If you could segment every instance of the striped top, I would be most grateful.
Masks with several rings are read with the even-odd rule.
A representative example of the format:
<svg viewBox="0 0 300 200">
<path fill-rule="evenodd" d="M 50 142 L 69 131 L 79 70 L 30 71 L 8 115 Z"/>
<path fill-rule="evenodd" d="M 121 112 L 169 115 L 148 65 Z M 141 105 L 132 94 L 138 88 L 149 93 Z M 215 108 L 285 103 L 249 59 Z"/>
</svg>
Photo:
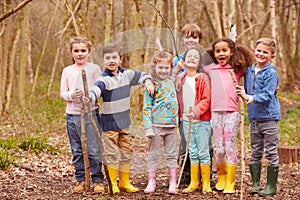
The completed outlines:
<svg viewBox="0 0 300 200">
<path fill-rule="evenodd" d="M 123 68 L 119 66 L 118 69 L 118 74 L 114 74 L 106 68 L 89 92 L 92 98 L 92 102 L 93 102 L 100 97 L 102 97 L 103 103 L 102 101 L 101 117 L 100 123 L 103 131 L 116 130 L 126 128 L 131 124 L 130 117 L 130 88 L 135 85 L 144 84 L 146 79 L 151 79 L 151 76 L 143 72 L 136 71 Z"/>
</svg>

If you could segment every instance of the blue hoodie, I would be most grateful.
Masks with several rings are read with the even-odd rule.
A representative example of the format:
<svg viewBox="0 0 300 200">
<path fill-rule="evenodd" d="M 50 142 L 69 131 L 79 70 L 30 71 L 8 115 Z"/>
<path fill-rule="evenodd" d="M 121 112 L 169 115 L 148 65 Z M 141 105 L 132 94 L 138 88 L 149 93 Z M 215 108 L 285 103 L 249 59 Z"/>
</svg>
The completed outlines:
<svg viewBox="0 0 300 200">
<path fill-rule="evenodd" d="M 245 85 L 244 83 L 246 93 L 253 98 L 253 102 L 248 104 L 248 118 L 250 121 L 254 120 L 258 121 L 273 120 L 281 120 L 280 108 L 280 104 L 277 96 L 276 95 L 276 90 L 278 86 L 279 81 L 279 77 L 275 66 L 270 63 L 268 63 L 255 74 L 255 68 L 256 62 L 250 67 L 248 68 L 245 77 Z"/>
</svg>

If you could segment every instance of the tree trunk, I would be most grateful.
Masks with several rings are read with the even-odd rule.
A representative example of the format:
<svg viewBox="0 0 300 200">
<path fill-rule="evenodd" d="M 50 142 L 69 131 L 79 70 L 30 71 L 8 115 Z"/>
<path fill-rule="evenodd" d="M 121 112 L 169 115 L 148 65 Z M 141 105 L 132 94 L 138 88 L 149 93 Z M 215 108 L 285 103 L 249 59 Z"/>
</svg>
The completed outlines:
<svg viewBox="0 0 300 200">
<path fill-rule="evenodd" d="M 4 98 L 5 104 L 3 109 L 4 109 L 3 113 L 9 113 L 9 109 L 11 100 L 12 87 L 14 82 L 14 68 L 15 58 L 18 46 L 21 33 L 21 23 L 22 19 L 23 18 L 19 17 L 15 33 L 13 39 L 12 50 L 11 48 L 8 60 L 7 77 L 5 87 L 5 94 Z"/>
<path fill-rule="evenodd" d="M 219 38 L 223 36 L 222 33 L 222 28 L 219 14 L 218 3 L 217 4 L 216 0 L 213 0 L 211 1 L 213 5 L 213 11 L 216 22 L 217 37 Z"/>
<path fill-rule="evenodd" d="M 24 13 L 22 12 L 24 16 L 22 24 L 22 35 L 23 39 L 21 47 L 20 62 L 19 76 L 18 85 L 18 97 L 20 104 L 24 109 L 25 106 L 25 89 L 27 85 L 25 84 L 26 82 L 26 69 L 28 64 L 27 60 L 29 55 L 28 49 L 29 39 L 29 30 L 30 26 L 29 21 L 30 10 L 30 6 L 28 6 L 24 9 Z"/>
<path fill-rule="evenodd" d="M 107 0 L 106 4 L 107 6 L 106 14 L 105 27 L 105 38 L 104 40 L 106 44 L 109 39 L 111 35 L 112 18 L 113 12 L 113 0 Z"/>
</svg>

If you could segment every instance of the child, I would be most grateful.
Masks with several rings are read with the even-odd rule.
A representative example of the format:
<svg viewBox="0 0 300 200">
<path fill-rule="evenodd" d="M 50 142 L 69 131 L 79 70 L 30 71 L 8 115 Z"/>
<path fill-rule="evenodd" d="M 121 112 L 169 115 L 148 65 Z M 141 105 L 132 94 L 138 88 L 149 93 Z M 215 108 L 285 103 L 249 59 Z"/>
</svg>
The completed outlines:
<svg viewBox="0 0 300 200">
<path fill-rule="evenodd" d="M 77 185 L 74 189 L 74 193 L 83 193 L 85 186 L 85 173 L 81 139 L 81 103 L 80 99 L 83 95 L 82 69 L 86 70 L 87 82 L 90 87 L 101 74 L 101 70 L 98 65 L 86 61 L 91 53 L 91 43 L 88 39 L 81 37 L 75 37 L 70 40 L 70 49 L 74 64 L 68 66 L 63 69 L 61 80 L 60 96 L 67 101 L 66 112 L 66 122 L 68 135 L 73 157 L 72 161 L 75 168 L 75 177 L 77 181 Z M 96 133 L 92 125 L 88 120 L 86 114 L 86 125 L 85 123 L 87 138 L 87 145 L 89 154 L 88 156 L 95 193 L 105 193 L 104 188 L 102 184 L 103 180 L 102 165 L 98 140 Z M 91 105 L 93 117 L 100 130 L 99 119 L 99 106 L 97 101 Z"/>
<path fill-rule="evenodd" d="M 199 181 L 199 165 L 201 170 L 202 186 L 202 192 L 211 192 L 210 179 L 210 164 L 209 143 L 209 139 L 211 135 L 211 127 L 210 123 L 211 115 L 210 102 L 211 104 L 210 83 L 209 78 L 206 73 L 197 71 L 201 63 L 201 52 L 195 48 L 191 48 L 185 52 L 183 59 L 186 69 L 186 71 L 179 75 L 181 80 L 182 90 L 178 91 L 179 115 L 183 121 L 183 130 L 186 141 L 190 133 L 190 139 L 188 147 L 191 166 L 190 170 L 191 180 L 190 185 L 182 191 L 186 193 L 192 192 L 198 189 L 200 184 Z"/>
<path fill-rule="evenodd" d="M 199 46 L 202 39 L 202 33 L 201 29 L 197 24 L 193 23 L 187 23 L 182 27 L 181 31 L 182 39 L 182 43 L 185 49 L 185 51 L 189 49 L 198 47 Z M 178 57 L 174 57 L 173 62 L 174 67 L 174 71 L 178 74 L 179 74 L 185 71 L 186 69 L 182 60 L 185 52 L 184 52 L 179 55 L 179 60 Z M 180 117 L 179 122 L 179 130 L 181 137 L 180 147 L 179 152 L 179 157 L 180 159 L 182 155 L 185 155 L 186 145 L 186 140 L 185 140 L 182 128 L 182 120 Z M 182 182 L 188 184 L 190 181 L 190 161 L 188 158 L 185 166 L 183 166 L 184 169 L 182 177 L 183 177 Z M 211 140 L 211 136 L 209 142 L 210 148 L 210 152 L 211 162 L 212 160 L 213 154 L 213 150 Z M 181 84 L 180 80 L 176 82 L 176 87 L 179 88 L 179 86 L 177 86 Z M 211 177 L 212 179 L 212 174 Z"/>
<path fill-rule="evenodd" d="M 229 38 L 219 38 L 213 42 L 212 47 L 208 52 L 212 57 L 215 62 L 214 64 L 204 66 L 203 68 L 209 75 L 211 79 L 212 91 L 212 101 L 211 105 L 212 113 L 212 118 L 211 122 L 216 146 L 216 164 L 218 179 L 216 186 L 215 186 L 217 190 L 223 190 L 223 193 L 234 193 L 237 160 L 236 151 L 236 136 L 240 120 L 240 116 L 238 110 L 238 97 L 235 91 L 235 86 L 230 73 L 229 70 L 234 70 L 235 78 L 239 82 L 245 70 L 252 62 L 251 55 L 251 51 L 242 46 L 235 47 L 235 43 Z"/>
<path fill-rule="evenodd" d="M 250 134 L 252 153 L 251 161 L 249 165 L 253 184 L 250 193 L 257 193 L 262 196 L 271 196 L 276 193 L 276 184 L 278 176 L 279 166 L 279 160 L 277 151 L 278 141 L 278 122 L 281 118 L 280 109 L 280 104 L 277 96 L 276 95 L 276 90 L 278 86 L 279 78 L 275 66 L 269 62 L 275 57 L 276 45 L 275 40 L 268 38 L 261 38 L 257 40 L 254 55 L 256 62 L 250 67 L 248 69 L 245 75 L 245 90 L 241 87 L 237 87 L 237 94 L 240 94 L 243 99 L 247 101 L 248 109 L 248 116 L 250 123 Z M 266 157 L 269 161 L 267 173 L 267 184 L 265 189 L 261 190 L 260 183 L 260 179 L 263 153 L 265 148 Z"/>
<path fill-rule="evenodd" d="M 146 135 L 149 139 L 149 149 L 147 166 L 148 168 L 148 184 L 144 192 L 147 193 L 152 193 L 155 191 L 156 183 L 155 179 L 158 160 L 160 155 L 160 151 L 161 141 L 163 141 L 165 156 L 169 170 L 169 194 L 176 194 L 177 166 L 177 153 L 176 149 L 177 137 L 176 131 L 178 108 L 176 93 L 174 82 L 174 77 L 170 77 L 173 65 L 172 60 L 172 55 L 166 51 L 162 51 L 155 56 L 151 65 L 153 82 L 155 87 L 155 91 L 154 95 L 149 95 L 148 91 L 144 91 L 144 101 L 143 112 L 144 126 Z"/>
<path fill-rule="evenodd" d="M 130 162 L 132 158 L 133 149 L 132 148 L 132 136 L 129 131 L 130 121 L 130 88 L 135 85 L 141 84 L 145 84 L 146 87 L 150 94 L 152 94 L 154 90 L 151 80 L 151 76 L 142 72 L 126 69 L 121 67 L 122 59 L 122 52 L 120 47 L 115 44 L 109 44 L 103 47 L 102 54 L 103 62 L 105 69 L 102 75 L 98 79 L 90 91 L 91 102 L 95 102 L 101 95 L 103 102 L 102 101 L 101 120 L 101 127 L 103 131 L 104 147 L 104 155 L 106 159 L 109 173 L 113 188 L 112 187 L 113 193 L 119 193 L 121 189 L 131 193 L 140 191 L 130 183 Z M 119 185 L 117 185 L 117 173 L 118 163 L 119 165 Z M 118 151 L 121 155 L 118 162 Z"/>
</svg>

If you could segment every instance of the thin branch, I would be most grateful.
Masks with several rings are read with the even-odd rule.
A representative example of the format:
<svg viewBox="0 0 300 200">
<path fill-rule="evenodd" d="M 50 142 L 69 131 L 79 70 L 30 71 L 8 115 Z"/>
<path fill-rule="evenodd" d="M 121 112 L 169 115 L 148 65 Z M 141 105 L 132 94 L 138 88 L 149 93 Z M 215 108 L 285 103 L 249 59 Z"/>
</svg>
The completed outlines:
<svg viewBox="0 0 300 200">
<path fill-rule="evenodd" d="M 0 18 L 0 22 L 2 22 L 2 21 L 18 11 L 32 1 L 33 0 L 26 0 L 22 2 L 16 7 L 11 9 L 6 13 L 3 14 Z"/>
<path fill-rule="evenodd" d="M 178 59 L 179 60 L 178 50 L 177 49 L 176 44 L 176 40 L 173 32 L 171 28 L 164 17 L 162 15 L 160 11 L 151 3 L 148 3 L 156 10 L 160 17 L 166 25 L 170 32 L 172 36 L 173 40 L 174 47 L 176 55 L 176 56 Z"/>
</svg>

